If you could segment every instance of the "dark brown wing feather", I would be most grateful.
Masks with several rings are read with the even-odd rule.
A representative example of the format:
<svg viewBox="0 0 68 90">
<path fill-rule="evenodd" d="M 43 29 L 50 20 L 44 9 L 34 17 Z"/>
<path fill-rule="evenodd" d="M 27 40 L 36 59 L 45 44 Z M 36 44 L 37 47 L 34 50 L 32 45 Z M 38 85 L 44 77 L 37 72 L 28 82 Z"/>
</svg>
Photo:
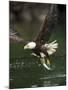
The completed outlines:
<svg viewBox="0 0 68 90">
<path fill-rule="evenodd" d="M 57 5 L 51 5 L 46 17 L 45 18 L 43 26 L 40 31 L 38 35 L 34 40 L 37 44 L 38 43 L 43 44 L 49 40 L 51 33 L 54 27 L 55 23 L 57 19 Z"/>
</svg>

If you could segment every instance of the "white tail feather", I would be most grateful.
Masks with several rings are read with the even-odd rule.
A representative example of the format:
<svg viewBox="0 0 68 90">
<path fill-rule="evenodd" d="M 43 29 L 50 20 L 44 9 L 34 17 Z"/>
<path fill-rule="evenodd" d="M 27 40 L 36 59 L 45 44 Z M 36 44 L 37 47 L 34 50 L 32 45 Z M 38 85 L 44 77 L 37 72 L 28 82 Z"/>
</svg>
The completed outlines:
<svg viewBox="0 0 68 90">
<path fill-rule="evenodd" d="M 48 44 L 45 44 L 44 47 L 46 47 L 48 54 L 51 55 L 56 52 L 56 50 L 58 47 L 58 42 L 57 44 L 55 39 L 54 41 Z"/>
</svg>

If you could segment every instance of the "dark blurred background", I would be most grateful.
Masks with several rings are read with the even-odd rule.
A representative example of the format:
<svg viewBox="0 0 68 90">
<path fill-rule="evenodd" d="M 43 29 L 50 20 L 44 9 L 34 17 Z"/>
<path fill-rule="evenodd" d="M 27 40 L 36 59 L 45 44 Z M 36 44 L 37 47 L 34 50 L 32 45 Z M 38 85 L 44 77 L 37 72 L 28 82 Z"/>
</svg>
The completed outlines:
<svg viewBox="0 0 68 90">
<path fill-rule="evenodd" d="M 35 57 L 30 55 L 31 51 L 25 51 L 23 48 L 24 45 L 20 43 L 15 43 L 10 41 L 10 65 L 9 63 L 10 71 L 10 78 L 9 82 L 10 84 L 10 88 L 22 88 L 37 87 L 52 86 L 65 85 L 66 83 L 66 5 L 57 4 L 57 22 L 53 32 L 50 38 L 49 42 L 51 42 L 56 39 L 59 44 L 59 46 L 55 55 L 51 56 L 52 61 L 54 69 L 53 71 L 47 71 L 46 68 L 45 70 L 41 64 L 40 66 L 38 62 L 37 62 L 39 59 Z M 26 40 L 30 40 L 30 41 L 36 36 L 40 29 L 44 21 L 45 17 L 46 16 L 48 11 L 51 4 L 39 3 L 34 3 L 22 2 L 10 1 L 9 4 L 9 32 L 12 31 L 18 32 L 20 36 Z"/>
<path fill-rule="evenodd" d="M 13 1 L 9 2 L 10 6 L 9 5 L 10 17 L 9 16 L 10 23 L 10 28 L 12 28 L 12 29 L 17 31 L 25 38 L 24 36 L 26 36 L 24 35 L 28 36 L 26 35 L 30 33 L 25 33 L 27 32 L 31 32 L 32 33 L 32 37 L 30 34 L 28 39 L 28 40 L 32 40 L 30 39 L 33 38 L 39 30 L 44 20 L 50 6 L 50 4 L 46 4 L 46 6 L 43 2 L 43 4 L 39 3 L 29 3 L 25 2 L 27 3 L 23 2 L 14 2 Z M 57 11 L 58 15 L 58 21 L 59 23 L 63 23 L 63 25 L 66 25 L 65 22 L 66 19 L 65 18 L 66 14 L 65 16 L 66 8 L 66 6 L 64 5 L 57 5 L 58 7 L 58 13 Z M 33 31 L 36 31 L 36 33 L 34 32 L 33 34 Z M 19 25 L 20 27 L 18 30 Z M 20 32 L 21 30 L 21 34 Z"/>
</svg>

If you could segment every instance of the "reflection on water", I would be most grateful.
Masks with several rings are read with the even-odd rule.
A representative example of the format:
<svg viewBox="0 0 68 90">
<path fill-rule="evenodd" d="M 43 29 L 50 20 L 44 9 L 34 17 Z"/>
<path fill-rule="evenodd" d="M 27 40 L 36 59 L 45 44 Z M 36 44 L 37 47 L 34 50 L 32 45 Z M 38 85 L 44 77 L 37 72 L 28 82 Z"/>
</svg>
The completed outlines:
<svg viewBox="0 0 68 90">
<path fill-rule="evenodd" d="M 38 64 L 38 60 L 34 57 L 33 59 L 32 56 L 30 57 L 25 58 L 27 57 L 16 58 L 12 57 L 14 58 L 10 58 L 15 62 L 11 63 L 10 64 L 10 75 L 11 73 L 10 78 L 10 88 L 24 88 L 35 87 L 39 87 L 52 86 L 65 85 L 66 79 L 65 71 L 65 67 L 62 67 L 63 66 L 65 66 L 65 63 L 62 59 L 61 61 L 62 57 L 58 57 L 60 58 L 60 63 L 59 65 L 59 61 L 55 56 L 56 60 L 55 61 L 56 63 L 54 64 L 55 66 L 54 70 L 50 71 L 46 70 L 39 62 Z M 60 68 L 59 66 L 61 65 L 61 67 Z M 58 64 L 58 67 L 57 66 Z"/>
</svg>

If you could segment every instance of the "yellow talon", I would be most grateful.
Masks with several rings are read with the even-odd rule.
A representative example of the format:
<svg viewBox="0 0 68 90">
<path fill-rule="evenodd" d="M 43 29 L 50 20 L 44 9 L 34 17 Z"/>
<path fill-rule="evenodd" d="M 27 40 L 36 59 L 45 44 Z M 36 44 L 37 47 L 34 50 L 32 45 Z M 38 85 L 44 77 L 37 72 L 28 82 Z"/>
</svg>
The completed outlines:
<svg viewBox="0 0 68 90">
<path fill-rule="evenodd" d="M 50 61 L 51 60 L 47 59 L 47 64 L 50 65 Z"/>
</svg>

